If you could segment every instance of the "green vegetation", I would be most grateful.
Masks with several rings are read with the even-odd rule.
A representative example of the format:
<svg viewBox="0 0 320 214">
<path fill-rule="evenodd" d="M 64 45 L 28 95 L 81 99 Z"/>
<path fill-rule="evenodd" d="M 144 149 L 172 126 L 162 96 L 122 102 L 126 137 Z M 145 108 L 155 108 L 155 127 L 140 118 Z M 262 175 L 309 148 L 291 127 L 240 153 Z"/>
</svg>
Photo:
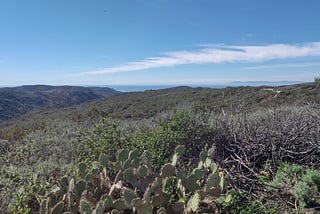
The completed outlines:
<svg viewBox="0 0 320 214">
<path fill-rule="evenodd" d="M 295 200 L 295 204 L 299 209 L 320 204 L 320 170 L 316 170 L 311 168 L 303 168 L 302 166 L 289 164 L 283 164 L 279 166 L 279 167 L 274 178 L 270 184 L 273 188 L 278 189 L 283 194 L 288 194 L 294 196 Z"/>
<path fill-rule="evenodd" d="M 304 85 L 288 86 L 287 91 L 278 93 L 260 88 L 229 88 L 222 90 L 180 88 L 115 95 L 109 98 L 69 109 L 50 111 L 48 116 L 43 112 L 23 121 L 17 120 L 11 122 L 1 130 L 0 145 L 0 212 L 25 213 L 60 213 L 64 212 L 97 213 L 150 213 L 150 209 L 157 213 L 220 213 L 255 213 L 316 212 L 320 204 L 320 125 L 319 90 L 313 83 Z M 132 105 L 125 109 L 115 109 L 132 102 L 137 99 Z M 115 108 L 113 112 L 109 112 L 108 108 Z M 185 104 L 179 99 L 183 96 Z"/>
<path fill-rule="evenodd" d="M 31 85 L 27 86 L 23 86 L 11 88 L 0 88 L 0 122 L 3 121 L 13 119 L 26 113 L 34 111 L 52 108 L 52 109 L 65 107 L 72 106 L 84 103 L 119 93 L 111 88 L 83 87 L 67 86 L 58 86 L 36 85 Z"/>
<path fill-rule="evenodd" d="M 180 165 L 178 160 L 185 150 L 183 146 L 178 146 L 175 150 L 171 163 L 164 164 L 159 172 L 153 172 L 151 157 L 150 151 L 145 150 L 141 155 L 138 150 L 130 150 L 123 149 L 117 152 L 116 161 L 108 161 L 108 155 L 102 153 L 99 158 L 99 162 L 95 162 L 91 168 L 85 163 L 80 163 L 75 175 L 69 178 L 65 176 L 60 179 L 59 185 L 55 185 L 46 190 L 42 188 L 38 192 L 36 197 L 39 198 L 39 205 L 32 207 L 25 207 L 25 199 L 19 200 L 23 203 L 17 205 L 11 212 L 25 212 L 56 213 L 68 212 L 77 213 L 98 213 L 128 211 L 132 212 L 135 210 L 139 213 L 151 213 L 155 211 L 158 213 L 175 213 L 210 212 L 212 213 L 221 209 L 223 203 L 229 203 L 232 199 L 232 195 L 225 193 L 226 181 L 224 173 L 218 171 L 218 167 L 209 157 L 214 150 L 202 151 L 197 168 L 191 171 L 187 171 Z M 176 190 L 175 195 L 181 196 L 175 200 L 170 201 L 167 191 L 172 188 Z M 37 186 L 32 186 L 37 192 Z M 173 184 L 171 180 L 175 181 Z"/>
</svg>

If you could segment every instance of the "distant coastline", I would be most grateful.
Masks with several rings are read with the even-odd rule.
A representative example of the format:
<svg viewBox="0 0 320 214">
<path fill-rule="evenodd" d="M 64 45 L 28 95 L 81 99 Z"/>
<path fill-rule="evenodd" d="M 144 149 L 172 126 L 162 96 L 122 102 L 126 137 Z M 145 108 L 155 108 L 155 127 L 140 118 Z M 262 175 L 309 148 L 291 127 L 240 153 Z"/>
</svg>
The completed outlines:
<svg viewBox="0 0 320 214">
<path fill-rule="evenodd" d="M 306 82 L 300 81 L 251 81 L 245 82 L 239 81 L 235 81 L 235 82 L 216 84 L 186 84 L 154 85 L 71 85 L 73 86 L 94 87 L 108 87 L 121 92 L 140 92 L 148 90 L 156 90 L 170 88 L 180 86 L 187 86 L 197 88 L 195 87 L 214 88 L 238 87 L 243 86 L 254 86 L 252 87 L 261 86 L 272 86 L 291 85 L 304 83 Z M 0 88 L 12 87 L 16 87 L 21 85 L 2 85 Z M 60 86 L 58 85 L 53 85 L 56 86 Z M 37 85 L 39 84 L 34 84 Z"/>
<path fill-rule="evenodd" d="M 118 91 L 123 92 L 139 92 L 149 90 L 156 90 L 170 88 L 179 86 L 183 85 L 186 86 L 195 87 L 216 88 L 236 87 L 245 86 L 273 86 L 290 85 L 304 83 L 306 82 L 298 81 L 274 81 L 276 82 L 270 81 L 252 81 L 244 82 L 238 81 L 240 82 L 234 82 L 222 84 L 195 84 L 165 85 L 109 85 L 99 86 L 102 87 L 109 87 Z"/>
</svg>

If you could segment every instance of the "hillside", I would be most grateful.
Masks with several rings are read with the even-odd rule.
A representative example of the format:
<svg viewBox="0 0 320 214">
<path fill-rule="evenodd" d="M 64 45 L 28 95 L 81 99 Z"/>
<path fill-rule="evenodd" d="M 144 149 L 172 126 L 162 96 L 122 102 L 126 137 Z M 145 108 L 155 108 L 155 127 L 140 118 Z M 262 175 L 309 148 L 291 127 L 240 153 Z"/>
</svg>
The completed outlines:
<svg viewBox="0 0 320 214">
<path fill-rule="evenodd" d="M 210 209 L 209 213 L 218 208 L 224 213 L 284 213 L 288 211 L 298 212 L 311 207 L 314 211 L 320 204 L 320 192 L 316 189 L 320 178 L 320 135 L 319 131 L 320 113 L 320 89 L 318 83 L 309 83 L 288 86 L 272 87 L 232 87 L 221 89 L 179 87 L 141 92 L 122 93 L 74 106 L 61 108 L 45 108 L 22 115 L 13 120 L 3 122 L 0 127 L 0 164 L 2 168 L 0 179 L 0 213 L 41 213 L 42 205 L 47 203 L 54 190 L 57 198 L 55 202 L 48 205 L 47 209 L 52 211 L 57 203 L 63 211 L 78 210 L 83 198 L 75 194 L 72 203 L 64 201 L 65 183 L 70 182 L 70 186 L 77 185 L 86 180 L 84 187 L 89 194 L 83 197 L 91 201 L 90 209 L 98 205 L 103 193 L 109 192 L 108 188 L 99 189 L 102 180 L 97 183 L 94 175 L 102 170 L 101 161 L 106 167 L 106 156 L 110 161 L 110 180 L 116 180 L 117 169 L 114 161 L 119 160 L 116 151 L 133 150 L 145 160 L 150 160 L 150 166 L 158 176 L 166 163 L 170 163 L 176 146 L 182 145 L 186 150 L 178 165 L 190 175 L 189 180 L 184 180 L 185 176 L 180 177 L 173 171 L 173 183 L 163 189 L 171 205 L 179 201 L 181 197 L 185 199 L 183 207 L 187 208 L 195 190 L 200 188 L 198 180 L 211 183 L 213 176 L 219 175 L 219 180 L 226 183 L 220 189 L 220 196 L 214 204 L 201 196 L 198 209 Z M 193 187 L 186 192 L 175 186 L 177 179 L 181 179 L 182 184 L 188 186 L 190 181 Z M 112 195 L 112 200 L 121 201 L 122 193 L 130 186 L 124 179 L 125 184 L 119 194 Z M 94 167 L 85 173 L 80 173 L 80 164 Z M 36 93 L 50 89 L 41 86 Z M 146 159 L 143 155 L 147 149 L 150 153 Z M 112 208 L 103 208 L 108 213 Z M 194 181 L 195 171 L 198 178 Z M 217 194 L 209 191 L 208 194 Z"/>
<path fill-rule="evenodd" d="M 184 86 L 158 90 L 149 90 L 142 92 L 134 92 L 118 93 L 108 97 L 102 98 L 81 104 L 62 108 L 63 106 L 52 108 L 48 108 L 50 101 L 48 97 L 46 105 L 40 110 L 31 112 L 20 116 L 13 120 L 3 121 L 0 125 L 0 139 L 19 139 L 21 134 L 26 135 L 31 131 L 42 126 L 43 121 L 53 119 L 71 120 L 78 123 L 88 121 L 92 123 L 98 122 L 101 118 L 106 117 L 117 119 L 136 120 L 147 119 L 163 113 L 186 109 L 190 109 L 196 112 L 207 111 L 220 113 L 222 111 L 226 112 L 237 113 L 241 111 L 251 112 L 256 110 L 270 107 L 287 106 L 299 106 L 310 103 L 319 105 L 320 97 L 320 87 L 315 83 L 307 83 L 294 85 L 274 87 L 267 86 L 251 87 L 229 87 L 221 89 L 205 88 L 195 88 Z M 92 89 L 79 87 L 79 89 L 86 90 L 87 93 L 81 94 L 76 90 L 77 98 L 82 97 L 90 93 Z M 9 112 L 18 108 L 13 105 L 12 109 L 8 108 Z M 70 90 L 65 90 L 65 94 L 72 94 Z M 6 115 L 2 111 L 0 115 Z M 62 88 L 59 93 L 63 93 Z M 70 103 L 70 99 L 65 101 Z M 63 100 L 61 98 L 56 100 Z"/>
<path fill-rule="evenodd" d="M 130 92 L 118 94 L 117 95 L 101 99 L 75 107 L 66 109 L 53 113 L 57 118 L 60 115 L 81 119 L 81 118 L 88 119 L 96 117 L 109 117 L 121 119 L 140 119 L 152 117 L 159 113 L 181 108 L 191 108 L 195 110 L 208 110 L 218 112 L 222 110 L 227 111 L 236 111 L 240 109 L 252 110 L 263 107 L 267 107 L 281 105 L 300 105 L 310 103 L 319 103 L 320 97 L 320 87 L 315 83 L 306 83 L 296 85 L 273 87 L 266 86 L 252 87 L 229 87 L 221 89 L 207 88 L 195 88 L 184 86 L 158 90 L 149 90 L 142 92 Z"/>
<path fill-rule="evenodd" d="M 87 87 L 69 86 L 58 86 L 36 85 L 25 85 L 27 86 L 0 88 L 0 120 L 8 120 L 13 119 L 26 113 L 37 110 L 59 108 L 77 105 L 90 101 L 120 93 L 110 88 Z"/>
</svg>

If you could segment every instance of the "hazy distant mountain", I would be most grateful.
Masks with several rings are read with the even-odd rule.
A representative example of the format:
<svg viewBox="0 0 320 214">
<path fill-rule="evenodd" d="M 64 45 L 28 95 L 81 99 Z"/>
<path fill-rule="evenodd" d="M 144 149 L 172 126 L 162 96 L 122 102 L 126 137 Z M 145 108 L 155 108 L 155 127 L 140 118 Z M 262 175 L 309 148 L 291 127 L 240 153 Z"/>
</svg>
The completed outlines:
<svg viewBox="0 0 320 214">
<path fill-rule="evenodd" d="M 23 114 L 36 110 L 58 108 L 71 106 L 81 104 L 90 101 L 105 97 L 119 93 L 121 93 L 113 89 L 105 87 L 89 87 L 67 86 L 59 86 L 37 85 L 27 85 L 25 86 L 0 88 L 0 120 L 7 120 L 12 119 Z"/>
<path fill-rule="evenodd" d="M 278 86 L 289 85 L 305 83 L 301 81 L 235 81 L 228 84 L 231 86 Z"/>
</svg>

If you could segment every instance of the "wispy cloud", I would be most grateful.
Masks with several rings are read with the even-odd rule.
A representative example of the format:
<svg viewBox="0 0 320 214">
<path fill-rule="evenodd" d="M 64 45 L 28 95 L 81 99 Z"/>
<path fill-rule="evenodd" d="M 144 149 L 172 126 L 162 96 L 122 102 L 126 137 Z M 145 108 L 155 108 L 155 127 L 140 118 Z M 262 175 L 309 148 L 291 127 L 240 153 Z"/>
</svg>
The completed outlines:
<svg viewBox="0 0 320 214">
<path fill-rule="evenodd" d="M 136 71 L 155 68 L 170 67 L 181 65 L 192 64 L 222 63 L 251 62 L 258 62 L 276 59 L 298 58 L 312 56 L 320 56 L 320 42 L 315 42 L 313 43 L 307 43 L 294 45 L 282 44 L 275 44 L 260 46 L 208 46 L 198 50 L 186 51 L 169 52 L 157 57 L 149 57 L 140 61 L 131 62 L 121 65 L 115 66 L 71 75 L 94 75 L 123 72 Z"/>
<path fill-rule="evenodd" d="M 310 62 L 306 63 L 295 63 L 277 64 L 267 65 L 257 66 L 247 67 L 240 69 L 243 70 L 258 70 L 274 68 L 290 68 L 307 67 L 320 66 L 320 62 Z"/>
</svg>

